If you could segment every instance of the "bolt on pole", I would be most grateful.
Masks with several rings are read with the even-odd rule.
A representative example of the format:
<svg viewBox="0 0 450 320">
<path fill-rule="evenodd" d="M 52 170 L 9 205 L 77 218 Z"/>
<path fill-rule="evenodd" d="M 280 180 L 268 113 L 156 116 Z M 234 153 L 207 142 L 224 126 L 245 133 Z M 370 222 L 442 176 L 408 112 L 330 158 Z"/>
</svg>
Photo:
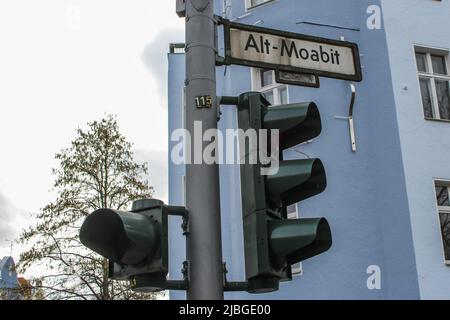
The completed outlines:
<svg viewBox="0 0 450 320">
<path fill-rule="evenodd" d="M 193 159 L 199 157 L 203 159 L 203 151 L 209 143 L 202 142 L 201 155 L 194 154 L 201 148 L 195 148 L 195 143 L 191 143 L 191 155 L 192 161 L 186 165 L 186 205 L 189 211 L 190 232 L 187 238 L 187 258 L 189 262 L 189 274 L 190 282 L 187 294 L 187 300 L 204 300 L 208 299 L 219 300 L 223 299 L 223 281 L 219 183 L 219 169 L 218 164 L 208 165 L 202 160 L 200 164 L 195 164 Z M 216 61 L 214 9 L 213 0 L 186 0 L 185 6 L 186 12 L 186 103 L 185 128 L 194 136 L 194 122 L 200 122 L 202 127 L 202 138 L 204 132 L 209 129 L 217 129 Z M 213 104 L 200 109 L 196 103 L 196 98 L 202 96 L 210 96 Z"/>
</svg>

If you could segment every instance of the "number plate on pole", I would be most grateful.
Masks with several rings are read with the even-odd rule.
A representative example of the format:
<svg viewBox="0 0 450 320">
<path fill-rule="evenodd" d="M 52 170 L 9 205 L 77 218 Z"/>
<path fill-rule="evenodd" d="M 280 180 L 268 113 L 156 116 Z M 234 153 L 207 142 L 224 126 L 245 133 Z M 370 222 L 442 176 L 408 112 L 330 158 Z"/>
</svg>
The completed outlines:
<svg viewBox="0 0 450 320">
<path fill-rule="evenodd" d="M 203 95 L 201 96 L 196 96 L 195 99 L 195 104 L 197 108 L 212 108 L 213 99 L 212 98 L 210 95 Z"/>
</svg>

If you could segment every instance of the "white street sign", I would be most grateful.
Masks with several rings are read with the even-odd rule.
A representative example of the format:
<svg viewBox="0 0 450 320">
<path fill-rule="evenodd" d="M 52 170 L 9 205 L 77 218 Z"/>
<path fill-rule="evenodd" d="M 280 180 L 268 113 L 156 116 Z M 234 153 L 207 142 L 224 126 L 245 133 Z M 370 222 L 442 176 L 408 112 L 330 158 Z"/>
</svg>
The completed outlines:
<svg viewBox="0 0 450 320">
<path fill-rule="evenodd" d="M 326 77 L 358 81 L 362 80 L 358 46 L 353 43 L 284 32 L 281 31 L 227 22 L 225 26 L 226 63 L 273 69 L 279 69 L 309 73 Z"/>
</svg>

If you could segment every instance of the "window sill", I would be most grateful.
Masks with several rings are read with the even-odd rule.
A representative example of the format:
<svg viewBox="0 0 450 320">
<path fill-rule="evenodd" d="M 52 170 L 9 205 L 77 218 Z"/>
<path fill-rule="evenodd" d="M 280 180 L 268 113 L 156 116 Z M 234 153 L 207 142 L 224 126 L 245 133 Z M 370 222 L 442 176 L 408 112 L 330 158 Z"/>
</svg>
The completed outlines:
<svg viewBox="0 0 450 320">
<path fill-rule="evenodd" d="M 450 120 L 443 119 L 429 118 L 425 117 L 424 119 L 428 121 L 442 122 L 446 123 L 450 123 Z"/>
</svg>

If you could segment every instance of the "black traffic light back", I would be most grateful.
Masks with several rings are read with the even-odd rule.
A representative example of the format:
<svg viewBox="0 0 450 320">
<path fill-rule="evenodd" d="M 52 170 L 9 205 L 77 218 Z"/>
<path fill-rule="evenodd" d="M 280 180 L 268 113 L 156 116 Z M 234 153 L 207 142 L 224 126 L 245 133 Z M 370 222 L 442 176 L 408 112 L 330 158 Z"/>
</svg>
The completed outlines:
<svg viewBox="0 0 450 320">
<path fill-rule="evenodd" d="M 151 216 L 139 213 L 119 211 L 108 209 L 99 209 L 87 217 L 80 231 L 80 237 L 85 246 L 121 265 L 137 265 L 150 257 L 153 257 L 161 241 L 160 236 L 161 231 L 157 221 Z"/>
<path fill-rule="evenodd" d="M 168 215 L 169 207 L 165 206 L 163 202 L 155 199 L 147 199 L 134 202 L 130 212 L 107 209 L 100 209 L 95 211 L 86 218 L 80 230 L 80 240 L 85 246 L 110 260 L 109 269 L 110 277 L 116 280 L 128 280 L 133 276 L 145 274 L 155 274 L 163 283 L 168 272 Z"/>
</svg>

